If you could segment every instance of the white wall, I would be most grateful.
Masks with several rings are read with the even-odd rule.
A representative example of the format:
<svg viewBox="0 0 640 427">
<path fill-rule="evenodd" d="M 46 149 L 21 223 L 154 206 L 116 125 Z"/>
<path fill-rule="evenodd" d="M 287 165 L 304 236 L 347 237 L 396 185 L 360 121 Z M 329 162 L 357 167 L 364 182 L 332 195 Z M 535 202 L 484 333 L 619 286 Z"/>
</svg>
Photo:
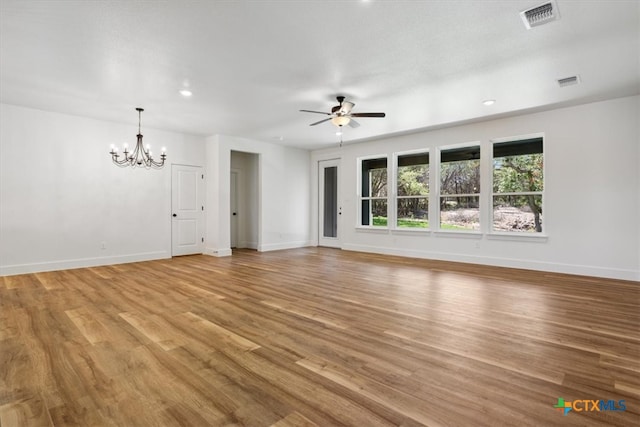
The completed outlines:
<svg viewBox="0 0 640 427">
<path fill-rule="evenodd" d="M 635 280 L 640 280 L 640 179 L 638 175 L 640 136 L 638 129 L 639 97 L 635 96 L 556 110 L 470 124 L 345 146 L 340 149 L 319 150 L 312 153 L 313 201 L 317 199 L 317 162 L 323 159 L 342 158 L 341 186 L 343 213 L 341 220 L 342 243 L 344 249 L 569 273 Z M 523 240 L 491 239 L 484 233 L 471 239 L 464 235 L 447 233 L 414 233 L 406 231 L 368 230 L 356 227 L 358 219 L 357 178 L 357 158 L 370 155 L 387 154 L 390 162 L 394 152 L 425 148 L 436 154 L 436 147 L 480 140 L 483 152 L 490 152 L 491 139 L 531 134 L 544 132 L 545 178 L 544 232 L 549 238 Z M 312 234 L 317 241 L 317 203 L 312 206 Z"/>
<path fill-rule="evenodd" d="M 230 186 L 231 150 L 258 154 L 258 160 L 258 251 L 264 251 L 308 246 L 310 242 L 310 155 L 309 151 L 286 147 L 265 142 L 221 135 L 206 138 L 206 167 L 209 177 L 207 184 L 207 224 L 206 253 L 218 256 L 230 255 L 230 205 L 229 190 Z"/>
<path fill-rule="evenodd" d="M 171 251 L 171 163 L 203 166 L 204 138 L 156 130 L 143 127 L 144 141 L 157 150 L 162 146 L 167 147 L 169 164 L 159 170 L 120 168 L 112 164 L 108 151 L 111 143 L 121 146 L 124 141 L 134 146 L 138 125 L 128 125 L 2 104 L 0 108 L 2 123 L 0 130 L 0 275 L 117 263 L 171 257 Z"/>
</svg>

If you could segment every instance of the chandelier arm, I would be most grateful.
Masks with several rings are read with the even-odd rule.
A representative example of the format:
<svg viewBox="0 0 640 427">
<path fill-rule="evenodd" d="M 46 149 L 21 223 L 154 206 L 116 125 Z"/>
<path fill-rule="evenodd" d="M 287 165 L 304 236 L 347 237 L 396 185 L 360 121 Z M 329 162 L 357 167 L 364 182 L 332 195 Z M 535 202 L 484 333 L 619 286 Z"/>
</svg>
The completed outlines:
<svg viewBox="0 0 640 427">
<path fill-rule="evenodd" d="M 124 158 L 120 160 L 119 158 L 119 154 L 114 149 L 109 153 L 112 155 L 112 159 L 113 163 L 120 167 L 123 167 L 128 165 L 128 161 L 125 155 Z"/>
<path fill-rule="evenodd" d="M 164 165 L 165 160 L 165 156 L 161 156 L 161 161 L 155 161 L 152 159 L 150 159 L 151 167 L 160 168 Z"/>
<path fill-rule="evenodd" d="M 144 148 L 142 145 L 142 135 L 138 134 L 138 140 L 136 143 L 136 147 L 132 154 L 131 155 L 131 166 L 135 167 L 143 164 L 145 159 L 144 158 Z M 142 150 L 142 154 L 140 153 Z"/>
</svg>

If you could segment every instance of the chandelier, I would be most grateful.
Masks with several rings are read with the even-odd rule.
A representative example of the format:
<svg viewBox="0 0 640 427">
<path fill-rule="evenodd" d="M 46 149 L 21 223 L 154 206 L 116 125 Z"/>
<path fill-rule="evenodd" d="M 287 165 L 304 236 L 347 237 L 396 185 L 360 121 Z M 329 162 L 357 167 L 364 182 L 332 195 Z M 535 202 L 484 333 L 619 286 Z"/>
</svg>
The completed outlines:
<svg viewBox="0 0 640 427">
<path fill-rule="evenodd" d="M 141 113 L 144 109 L 140 108 L 136 108 L 139 115 L 139 130 L 137 136 L 137 142 L 133 151 L 129 152 L 127 143 L 123 144 L 123 153 L 124 155 L 122 159 L 119 158 L 118 148 L 112 144 L 110 154 L 111 154 L 113 163 L 121 167 L 132 166 L 130 167 L 160 168 L 164 165 L 166 157 L 166 149 L 163 147 L 161 151 L 160 161 L 154 160 L 149 145 L 143 146 L 142 140 L 143 136 L 140 131 Z"/>
</svg>

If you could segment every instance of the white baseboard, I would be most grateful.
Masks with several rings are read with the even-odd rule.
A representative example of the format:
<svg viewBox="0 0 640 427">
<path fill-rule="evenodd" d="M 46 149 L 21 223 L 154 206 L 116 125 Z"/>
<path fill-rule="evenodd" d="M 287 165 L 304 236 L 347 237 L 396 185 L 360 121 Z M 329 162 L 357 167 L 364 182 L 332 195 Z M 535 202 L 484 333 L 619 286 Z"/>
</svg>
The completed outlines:
<svg viewBox="0 0 640 427">
<path fill-rule="evenodd" d="M 231 256 L 233 251 L 229 248 L 220 249 L 218 248 L 207 248 L 209 247 L 205 248 L 204 254 L 207 255 L 218 257 Z"/>
<path fill-rule="evenodd" d="M 151 252 L 117 256 L 86 258 L 44 262 L 4 266 L 0 267 L 0 276 L 5 276 L 43 272 L 70 269 L 92 267 L 146 261 L 161 259 L 171 258 L 171 253 L 164 251 Z"/>
<path fill-rule="evenodd" d="M 239 248 L 245 248 L 250 249 L 257 250 L 258 246 L 258 243 L 256 242 L 241 242 L 239 246 Z"/>
<path fill-rule="evenodd" d="M 263 244 L 258 246 L 257 250 L 263 252 L 278 250 L 292 249 L 312 246 L 309 241 L 301 241 L 299 242 L 288 242 L 272 244 Z"/>
<path fill-rule="evenodd" d="M 640 271 L 629 269 L 618 269 L 603 267 L 561 263 L 557 263 L 508 258 L 502 258 L 482 256 L 464 255 L 452 253 L 420 251 L 353 244 L 343 244 L 343 250 L 374 253 L 407 257 L 468 263 L 511 268 L 515 268 L 549 272 L 607 278 L 625 280 L 640 281 Z"/>
</svg>

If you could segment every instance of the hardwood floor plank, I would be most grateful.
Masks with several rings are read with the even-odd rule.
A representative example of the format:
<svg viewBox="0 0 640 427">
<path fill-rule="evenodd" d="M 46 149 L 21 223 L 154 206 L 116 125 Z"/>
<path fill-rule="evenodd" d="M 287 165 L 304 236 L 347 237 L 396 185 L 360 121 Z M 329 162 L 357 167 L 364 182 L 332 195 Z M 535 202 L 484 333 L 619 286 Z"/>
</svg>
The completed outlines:
<svg viewBox="0 0 640 427">
<path fill-rule="evenodd" d="M 394 390 L 385 385 L 373 382 L 349 373 L 341 371 L 337 365 L 330 366 L 325 362 L 318 359 L 307 358 L 296 362 L 297 364 L 371 400 L 376 402 L 425 425 L 432 426 L 444 426 L 443 420 L 435 417 L 426 407 L 425 402 L 419 400 L 407 394 L 401 393 L 394 393 Z"/>
<path fill-rule="evenodd" d="M 623 381 L 616 381 L 614 385 L 615 389 L 619 391 L 633 395 L 636 397 L 640 398 L 640 382 L 635 384 L 631 384 Z"/>
<path fill-rule="evenodd" d="M 63 286 L 57 278 L 57 274 L 53 272 L 45 272 L 39 273 L 34 274 L 34 275 L 43 287 L 48 291 L 59 289 L 63 289 Z"/>
<path fill-rule="evenodd" d="M 223 327 L 218 325 L 191 312 L 188 312 L 183 315 L 197 328 L 201 328 L 217 337 L 219 339 L 227 343 L 231 343 L 245 350 L 250 351 L 260 348 L 261 346 L 241 336 L 234 333 Z"/>
<path fill-rule="evenodd" d="M 271 425 L 271 427 L 318 427 L 318 425 L 309 420 L 297 412 L 293 412 L 286 417 Z"/>
<path fill-rule="evenodd" d="M 80 308 L 82 309 L 68 310 L 64 311 L 67 315 L 89 343 L 94 344 L 109 340 L 110 335 L 104 326 L 92 316 L 90 312 L 86 309 Z"/>
<path fill-rule="evenodd" d="M 120 313 L 119 316 L 121 317 L 151 341 L 159 345 L 162 349 L 167 351 L 178 347 L 184 344 L 184 341 L 180 338 L 178 334 L 171 332 L 159 316 L 153 315 L 146 317 L 136 313 Z"/>
<path fill-rule="evenodd" d="M 298 308 L 292 307 L 291 305 L 278 303 L 271 301 L 262 301 L 262 303 L 270 307 L 290 313 L 296 316 L 298 316 L 318 322 L 324 325 L 340 329 L 346 329 L 345 324 L 331 320 L 324 316 L 313 311 L 302 310 Z"/>
<path fill-rule="evenodd" d="M 200 381 L 207 386 L 203 390 L 215 397 L 216 402 L 230 417 L 230 422 L 239 425 L 267 425 L 269 420 L 276 420 L 282 417 L 281 414 L 289 412 L 292 408 L 273 395 L 271 385 L 258 376 L 251 375 L 235 362 L 234 358 L 222 352 L 212 352 L 203 346 L 194 346 L 189 344 L 185 347 L 169 351 L 169 355 L 191 366 L 201 366 L 194 371 Z"/>
<path fill-rule="evenodd" d="M 40 396 L 36 395 L 26 398 L 24 398 L 0 405 L 0 426 L 7 427 L 36 426 L 54 426 L 53 422 L 43 400 Z"/>
</svg>

